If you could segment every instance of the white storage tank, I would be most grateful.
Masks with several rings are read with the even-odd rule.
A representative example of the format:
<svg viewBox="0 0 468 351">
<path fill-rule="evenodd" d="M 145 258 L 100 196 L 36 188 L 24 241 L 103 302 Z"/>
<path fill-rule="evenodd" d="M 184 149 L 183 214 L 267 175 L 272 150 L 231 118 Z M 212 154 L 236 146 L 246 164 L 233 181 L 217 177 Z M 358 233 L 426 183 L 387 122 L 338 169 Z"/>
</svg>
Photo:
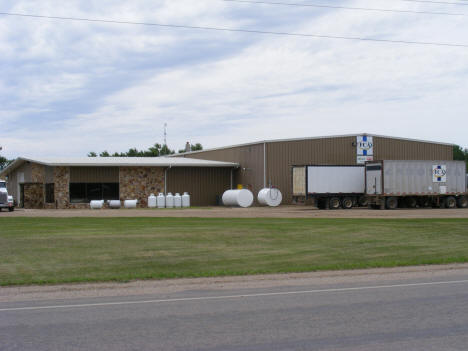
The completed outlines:
<svg viewBox="0 0 468 351">
<path fill-rule="evenodd" d="M 282 195 L 279 189 L 275 188 L 264 188 L 259 191 L 258 196 L 257 198 L 260 205 L 268 206 L 272 207 L 276 207 L 280 205 L 282 201 Z"/>
<path fill-rule="evenodd" d="M 157 207 L 160 208 L 165 208 L 166 202 L 165 195 L 163 193 L 159 193 L 157 199 Z"/>
<path fill-rule="evenodd" d="M 109 200 L 108 202 L 109 208 L 114 209 L 119 209 L 121 206 L 121 201 L 119 200 Z"/>
<path fill-rule="evenodd" d="M 105 200 L 92 200 L 90 203 L 90 208 L 93 209 L 101 209 L 103 207 L 104 201 Z"/>
<path fill-rule="evenodd" d="M 151 208 L 156 208 L 157 206 L 157 199 L 155 195 L 154 194 L 150 194 L 150 196 L 148 198 L 148 207 Z"/>
<path fill-rule="evenodd" d="M 132 208 L 136 208 L 137 206 L 137 204 L 138 200 L 136 199 L 128 199 L 130 200 L 125 200 L 124 203 L 124 207 L 128 209 Z"/>
<path fill-rule="evenodd" d="M 184 207 L 185 208 L 190 207 L 190 194 L 189 196 L 188 192 L 184 192 L 184 194 L 182 196 L 182 207 Z"/>
<path fill-rule="evenodd" d="M 174 196 L 174 207 L 179 208 L 183 207 L 182 206 L 182 198 L 180 194 L 178 193 L 177 192 Z"/>
<path fill-rule="evenodd" d="M 169 192 L 166 197 L 166 208 L 173 208 L 174 206 L 174 196 Z"/>
<path fill-rule="evenodd" d="M 239 189 L 237 190 L 228 190 L 224 193 L 222 197 L 222 201 L 225 206 L 237 206 L 246 208 L 251 206 L 253 202 L 254 198 L 252 192 L 246 189 Z"/>
</svg>

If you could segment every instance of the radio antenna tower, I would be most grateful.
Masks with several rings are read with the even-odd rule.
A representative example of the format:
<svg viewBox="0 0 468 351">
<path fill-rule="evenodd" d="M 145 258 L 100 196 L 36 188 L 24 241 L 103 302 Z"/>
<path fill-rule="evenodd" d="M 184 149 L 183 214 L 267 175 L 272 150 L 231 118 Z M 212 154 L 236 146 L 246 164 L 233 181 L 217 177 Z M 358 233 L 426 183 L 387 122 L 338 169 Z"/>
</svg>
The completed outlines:
<svg viewBox="0 0 468 351">
<path fill-rule="evenodd" d="M 167 123 L 164 123 L 164 145 L 167 145 Z"/>
</svg>

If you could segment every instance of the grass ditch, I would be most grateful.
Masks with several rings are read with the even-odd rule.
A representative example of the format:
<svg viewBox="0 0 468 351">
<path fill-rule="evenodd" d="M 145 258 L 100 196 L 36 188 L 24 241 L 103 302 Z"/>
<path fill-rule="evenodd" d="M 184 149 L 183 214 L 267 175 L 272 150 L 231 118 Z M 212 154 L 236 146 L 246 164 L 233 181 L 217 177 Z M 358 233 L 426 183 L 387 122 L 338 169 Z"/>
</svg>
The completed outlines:
<svg viewBox="0 0 468 351">
<path fill-rule="evenodd" d="M 0 218 L 0 286 L 17 285 L 109 281 L 126 281 L 138 279 L 154 279 L 316 271 L 321 270 L 348 269 L 468 262 L 468 219 L 257 219 L 195 218 Z"/>
</svg>

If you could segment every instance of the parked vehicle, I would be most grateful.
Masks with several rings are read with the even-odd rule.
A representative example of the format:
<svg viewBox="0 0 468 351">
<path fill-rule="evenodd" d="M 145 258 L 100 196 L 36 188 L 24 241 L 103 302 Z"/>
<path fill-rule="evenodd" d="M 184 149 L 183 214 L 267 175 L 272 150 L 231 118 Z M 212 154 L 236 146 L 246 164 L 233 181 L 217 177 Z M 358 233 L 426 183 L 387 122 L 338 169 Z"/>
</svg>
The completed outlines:
<svg viewBox="0 0 468 351">
<path fill-rule="evenodd" d="M 309 166 L 297 166 L 293 167 L 293 196 L 298 200 L 303 199 L 308 202 L 313 202 L 317 207 L 325 209 L 336 209 L 340 208 L 349 209 L 355 206 L 367 206 L 367 200 L 364 195 L 365 191 L 365 166 L 358 165 L 354 166 L 311 165 Z"/>
<path fill-rule="evenodd" d="M 365 192 L 371 206 L 383 209 L 394 209 L 400 206 L 412 208 L 417 207 L 464 208 L 468 207 L 466 166 L 464 161 L 422 161 L 385 160 L 365 163 Z"/>
<path fill-rule="evenodd" d="M 8 193 L 6 185 L 6 181 L 0 179 L 0 211 L 4 208 L 8 208 L 9 212 L 14 211 L 14 201 L 12 196 L 8 195 Z"/>
</svg>

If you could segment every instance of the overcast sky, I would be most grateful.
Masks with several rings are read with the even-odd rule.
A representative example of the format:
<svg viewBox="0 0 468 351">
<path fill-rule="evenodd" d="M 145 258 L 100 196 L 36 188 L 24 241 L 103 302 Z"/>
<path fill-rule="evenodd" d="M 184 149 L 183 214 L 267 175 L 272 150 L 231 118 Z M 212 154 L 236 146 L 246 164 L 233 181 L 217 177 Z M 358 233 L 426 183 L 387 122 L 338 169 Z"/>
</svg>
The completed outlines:
<svg viewBox="0 0 468 351">
<path fill-rule="evenodd" d="M 186 29 L 173 29 L 150 26 L 99 23 L 17 17 L 0 15 L 0 142 L 5 156 L 84 156 L 90 151 L 125 151 L 132 147 L 143 149 L 163 140 L 163 124 L 168 123 L 168 147 L 178 150 L 188 141 L 201 143 L 207 148 L 259 140 L 357 133 L 363 132 L 468 145 L 468 47 L 413 45 Z M 170 24 L 383 39 L 462 44 L 468 45 L 468 6 L 445 5 L 394 0 L 308 0 L 301 3 L 439 12 L 463 13 L 467 16 L 429 15 L 240 3 L 215 0 L 137 0 L 130 1 L 84 0 L 1 0 L 0 12 Z"/>
</svg>

